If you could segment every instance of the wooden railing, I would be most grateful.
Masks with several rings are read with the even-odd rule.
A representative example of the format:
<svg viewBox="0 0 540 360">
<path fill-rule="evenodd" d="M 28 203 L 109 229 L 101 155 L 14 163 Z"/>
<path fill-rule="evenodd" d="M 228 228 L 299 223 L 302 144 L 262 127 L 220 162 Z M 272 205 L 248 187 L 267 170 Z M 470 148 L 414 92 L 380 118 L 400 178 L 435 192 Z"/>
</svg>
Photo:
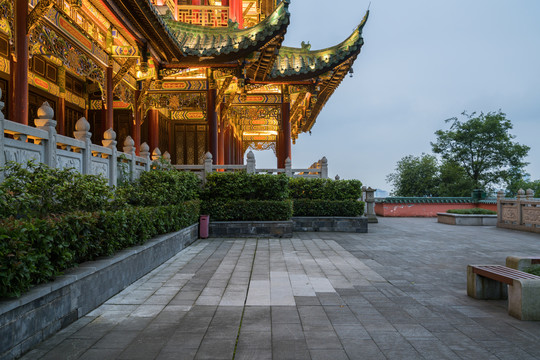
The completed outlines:
<svg viewBox="0 0 540 360">
<path fill-rule="evenodd" d="M 203 26 L 216 27 L 227 27 L 229 18 L 229 7 L 225 6 L 206 6 L 186 5 L 182 6 L 174 4 L 174 1 L 168 0 L 167 4 L 176 20 L 181 22 Z"/>
<path fill-rule="evenodd" d="M 502 191 L 497 194 L 497 208 L 498 216 L 497 227 L 506 228 L 540 233 L 540 199 L 533 197 L 534 192 L 530 189 L 526 191 L 520 189 L 516 198 L 505 198 L 504 193 Z"/>
</svg>

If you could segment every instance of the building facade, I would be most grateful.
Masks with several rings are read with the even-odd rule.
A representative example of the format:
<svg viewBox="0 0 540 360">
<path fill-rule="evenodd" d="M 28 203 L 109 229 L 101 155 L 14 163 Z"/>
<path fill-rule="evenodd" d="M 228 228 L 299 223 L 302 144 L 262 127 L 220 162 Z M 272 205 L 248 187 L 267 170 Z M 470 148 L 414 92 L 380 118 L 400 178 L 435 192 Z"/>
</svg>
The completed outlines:
<svg viewBox="0 0 540 360">
<path fill-rule="evenodd" d="M 279 168 L 283 168 L 286 158 L 292 158 L 291 147 L 300 133 L 310 131 L 324 105 L 351 68 L 363 45 L 362 30 L 367 20 L 368 13 L 349 37 L 334 47 L 313 51 L 308 43 L 296 48 L 282 46 L 290 18 L 288 0 L 41 0 L 0 0 L 0 86 L 6 106 L 4 112 L 9 120 L 32 125 L 39 107 L 45 100 L 54 108 L 58 134 L 72 136 L 77 120 L 84 115 L 91 125 L 93 143 L 99 142 L 107 129 L 114 128 L 120 146 L 128 135 L 133 138 L 138 153 L 141 142 L 170 153 L 173 164 L 203 164 L 205 152 L 211 152 L 215 164 L 241 164 L 247 149 L 274 149 Z"/>
</svg>

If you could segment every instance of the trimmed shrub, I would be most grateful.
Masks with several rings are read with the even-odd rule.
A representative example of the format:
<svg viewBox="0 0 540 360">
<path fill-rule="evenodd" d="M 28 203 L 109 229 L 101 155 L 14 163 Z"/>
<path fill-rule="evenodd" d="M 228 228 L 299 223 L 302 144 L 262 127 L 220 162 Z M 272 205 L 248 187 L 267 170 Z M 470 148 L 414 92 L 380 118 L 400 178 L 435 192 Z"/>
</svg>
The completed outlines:
<svg viewBox="0 0 540 360">
<path fill-rule="evenodd" d="M 83 175 L 70 169 L 59 169 L 51 168 L 43 164 L 30 161 L 24 165 L 13 162 L 9 162 L 4 168 L 6 176 L 4 181 L 0 185 L 0 217 L 7 217 L 12 216 L 19 218 L 44 217 L 51 214 L 61 214 L 76 211 L 94 211 L 110 208 L 111 202 L 114 198 L 114 192 L 103 177 L 94 175 Z"/>
<path fill-rule="evenodd" d="M 330 201 L 332 200 L 309 199 L 295 199 L 293 207 L 294 207 L 293 216 L 334 216 L 353 217 L 360 216 L 363 214 L 365 202 L 354 200 L 338 200 Z"/>
<path fill-rule="evenodd" d="M 15 297 L 28 290 L 30 286 L 52 280 L 64 270 L 78 263 L 91 260 L 104 255 L 110 255 L 119 250 L 136 244 L 140 244 L 156 235 L 177 231 L 197 222 L 199 214 L 199 201 L 191 201 L 176 205 L 141 208 L 129 208 L 116 211 L 78 212 L 41 219 L 18 220 L 11 218 L 0 222 L 0 297 Z"/>
<path fill-rule="evenodd" d="M 144 173 L 132 184 L 127 184 L 118 188 L 117 192 L 131 205 L 140 206 L 157 206 L 177 204 L 186 201 L 197 199 L 199 195 L 201 183 L 199 179 L 194 173 L 172 170 L 168 170 L 159 168 Z"/>
<path fill-rule="evenodd" d="M 200 197 L 204 200 L 226 199 L 229 200 L 284 200 L 288 198 L 288 190 L 289 178 L 284 174 L 277 175 L 259 174 L 249 174 L 243 172 L 217 173 L 212 173 L 207 176 L 207 181 Z"/>
<path fill-rule="evenodd" d="M 266 200 L 223 200 L 211 200 L 203 201 L 201 207 L 201 213 L 210 215 L 210 220 L 219 221 L 281 221 L 290 219 L 293 212 L 292 202 L 289 200 L 282 201 Z"/>
<path fill-rule="evenodd" d="M 523 270 L 526 272 L 535 275 L 540 276 L 540 266 L 536 265 L 535 265 L 528 267 Z"/>
<path fill-rule="evenodd" d="M 460 214 L 468 214 L 487 215 L 496 215 L 497 213 L 496 211 L 480 208 L 473 208 L 471 209 L 453 209 L 447 210 L 447 213 Z"/>
<path fill-rule="evenodd" d="M 358 200 L 361 196 L 362 191 L 361 189 L 362 183 L 358 180 L 341 180 L 301 178 L 295 178 L 290 180 L 289 185 L 290 197 L 294 199 L 310 199 L 333 200 Z"/>
</svg>

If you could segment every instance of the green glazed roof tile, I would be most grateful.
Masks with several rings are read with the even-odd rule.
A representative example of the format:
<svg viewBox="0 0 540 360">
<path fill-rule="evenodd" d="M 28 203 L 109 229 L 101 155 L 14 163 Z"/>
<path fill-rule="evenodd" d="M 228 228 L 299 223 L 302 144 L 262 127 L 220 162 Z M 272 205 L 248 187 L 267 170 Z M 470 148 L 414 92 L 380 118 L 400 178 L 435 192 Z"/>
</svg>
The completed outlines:
<svg viewBox="0 0 540 360">
<path fill-rule="evenodd" d="M 279 51 L 271 74 L 271 78 L 283 78 L 293 76 L 302 76 L 300 75 L 314 76 L 326 72 L 350 58 L 358 54 L 364 42 L 362 36 L 362 31 L 364 26 L 367 21 L 369 14 L 369 9 L 365 15 L 362 21 L 347 39 L 338 45 L 324 49 L 313 51 L 310 50 L 310 45 L 302 43 L 302 48 L 295 48 L 282 46 Z"/>
<path fill-rule="evenodd" d="M 232 27 L 224 28 L 216 28 L 206 27 L 175 21 L 170 15 L 160 16 L 161 21 L 168 30 L 170 35 L 174 38 L 182 52 L 187 56 L 197 56 L 202 57 L 215 56 L 234 53 L 254 47 L 258 47 L 263 45 L 274 37 L 278 32 L 287 27 L 290 21 L 290 14 L 288 10 L 289 0 L 283 0 L 273 13 L 258 24 L 250 28 L 242 29 L 237 29 Z"/>
</svg>

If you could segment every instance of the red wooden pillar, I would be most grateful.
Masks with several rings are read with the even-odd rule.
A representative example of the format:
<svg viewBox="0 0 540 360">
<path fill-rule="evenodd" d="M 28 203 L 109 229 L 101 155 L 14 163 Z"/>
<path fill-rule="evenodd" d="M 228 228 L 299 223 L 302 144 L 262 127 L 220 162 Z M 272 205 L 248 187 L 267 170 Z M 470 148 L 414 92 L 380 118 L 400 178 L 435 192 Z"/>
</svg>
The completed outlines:
<svg viewBox="0 0 540 360">
<path fill-rule="evenodd" d="M 157 109 L 150 109 L 147 116 L 148 126 L 148 133 L 150 152 L 153 152 L 155 148 L 159 148 L 159 113 Z"/>
<path fill-rule="evenodd" d="M 209 89 L 207 93 L 207 120 L 209 135 L 209 150 L 213 157 L 213 164 L 218 164 L 218 134 L 217 113 L 215 109 L 216 105 L 215 105 L 217 89 Z"/>
<path fill-rule="evenodd" d="M 57 122 L 57 127 L 56 125 L 57 133 L 59 134 L 71 137 L 75 136 L 72 134 L 66 134 L 65 131 L 66 126 L 65 111 L 65 85 L 66 71 L 65 67 L 62 66 L 58 68 L 58 76 L 57 76 L 60 92 L 58 100 L 57 113 L 55 114 Z"/>
<path fill-rule="evenodd" d="M 229 163 L 230 165 L 230 130 L 231 132 L 230 127 L 226 127 L 225 131 L 224 132 L 224 164 L 228 165 Z"/>
<path fill-rule="evenodd" d="M 105 131 L 109 129 L 114 127 L 113 121 L 114 121 L 113 113 L 114 109 L 114 101 L 113 90 L 114 92 L 113 83 L 113 69 L 112 64 L 106 68 L 106 91 L 107 95 L 106 100 L 106 116 Z"/>
<path fill-rule="evenodd" d="M 139 155 L 141 138 L 141 112 L 139 109 L 140 99 L 139 99 L 141 92 L 140 90 L 136 90 L 134 95 L 135 97 L 135 105 L 134 109 L 135 123 L 133 127 L 133 131 L 132 138 L 133 138 L 136 151 L 136 154 Z"/>
<path fill-rule="evenodd" d="M 223 122 L 220 122 L 219 132 L 218 137 L 218 163 L 219 165 L 223 165 L 225 160 L 224 156 L 225 152 L 225 142 L 224 144 L 225 136 L 225 126 Z"/>
<path fill-rule="evenodd" d="M 291 139 L 290 111 L 290 102 L 282 102 L 282 116 L 283 138 L 283 142 L 282 147 L 283 153 L 282 158 L 283 156 L 283 168 L 287 157 L 292 160 L 291 153 L 292 146 Z"/>
<path fill-rule="evenodd" d="M 239 28 L 243 28 L 243 5 L 242 0 L 230 0 L 229 3 L 229 8 L 230 18 L 232 21 L 236 21 L 239 25 Z"/>
<path fill-rule="evenodd" d="M 28 1 L 19 0 L 15 2 L 15 30 L 16 52 L 16 58 L 17 62 L 15 70 L 14 95 L 14 106 L 13 113 L 15 116 L 12 120 L 23 124 L 28 125 L 28 82 L 29 60 L 28 40 L 27 29 L 28 5 Z"/>
</svg>

